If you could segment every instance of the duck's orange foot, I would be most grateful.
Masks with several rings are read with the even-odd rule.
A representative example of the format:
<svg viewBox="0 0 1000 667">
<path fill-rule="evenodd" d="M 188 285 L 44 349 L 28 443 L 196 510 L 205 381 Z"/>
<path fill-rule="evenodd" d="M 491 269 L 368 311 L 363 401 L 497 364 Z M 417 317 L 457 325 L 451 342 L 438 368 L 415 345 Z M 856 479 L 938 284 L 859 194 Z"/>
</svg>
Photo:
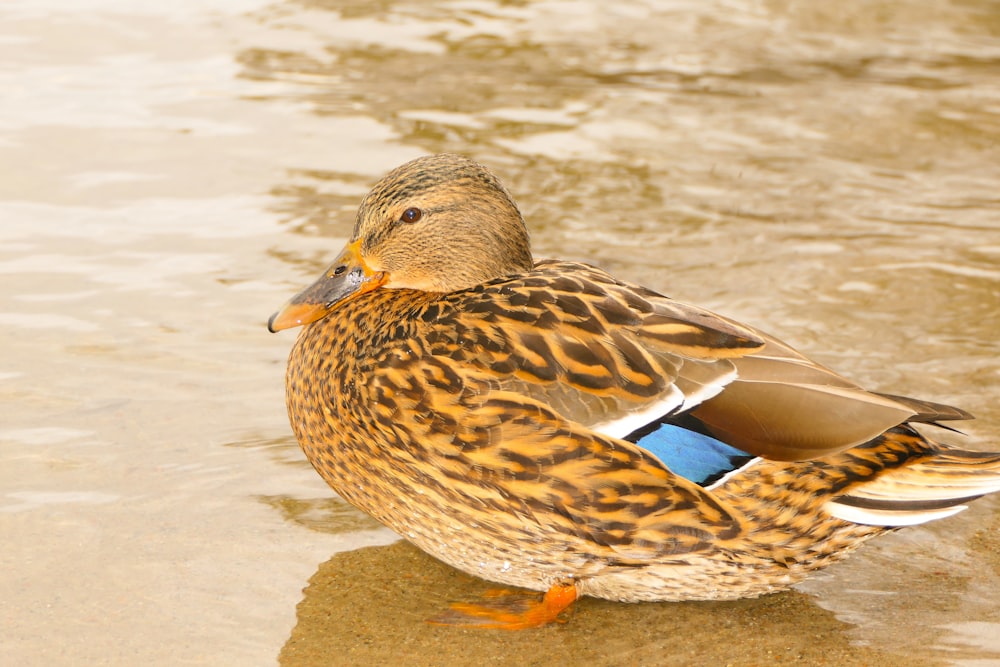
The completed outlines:
<svg viewBox="0 0 1000 667">
<path fill-rule="evenodd" d="M 518 630 L 543 626 L 553 622 L 565 622 L 558 616 L 578 598 L 574 584 L 558 584 L 551 587 L 539 601 L 537 594 L 524 594 L 504 591 L 501 595 L 494 591 L 488 593 L 490 599 L 480 604 L 468 603 L 453 603 L 449 611 L 428 621 L 430 624 L 491 629 Z"/>
</svg>

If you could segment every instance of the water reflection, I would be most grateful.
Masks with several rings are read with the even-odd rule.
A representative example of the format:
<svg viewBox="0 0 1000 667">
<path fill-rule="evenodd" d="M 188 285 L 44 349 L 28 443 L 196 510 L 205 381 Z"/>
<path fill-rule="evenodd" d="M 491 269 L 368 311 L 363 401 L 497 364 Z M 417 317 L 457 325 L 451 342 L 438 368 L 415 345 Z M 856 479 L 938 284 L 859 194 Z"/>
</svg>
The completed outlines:
<svg viewBox="0 0 1000 667">
<path fill-rule="evenodd" d="M 329 664 L 332 655 L 343 665 L 391 664 L 404 654 L 408 665 L 470 664 L 522 665 L 603 664 L 670 665 L 754 665 L 794 663 L 882 666 L 900 664 L 898 656 L 850 642 L 849 626 L 815 604 L 808 596 L 794 591 L 752 600 L 712 603 L 623 604 L 591 599 L 581 600 L 565 624 L 528 632 L 480 631 L 428 625 L 424 620 L 438 615 L 448 602 L 478 600 L 491 589 L 491 585 L 447 567 L 403 541 L 387 547 L 375 547 L 339 554 L 323 564 L 312 577 L 297 610 L 297 623 L 278 660 L 285 667 Z M 909 657 L 906 664 L 930 666 L 939 662 Z"/>
<path fill-rule="evenodd" d="M 950 632 L 945 644 L 954 651 L 953 664 L 963 667 L 987 667 L 996 663 L 997 658 L 1000 654 L 1000 624 L 975 621 L 968 621 L 959 623 L 947 624 L 943 627 Z"/>
<path fill-rule="evenodd" d="M 315 531 L 332 534 L 347 533 L 370 530 L 378 530 L 382 528 L 381 524 L 361 513 L 340 499 L 331 497 L 304 499 L 281 495 L 277 496 L 260 496 L 259 500 L 279 511 L 285 520 Z"/>
</svg>

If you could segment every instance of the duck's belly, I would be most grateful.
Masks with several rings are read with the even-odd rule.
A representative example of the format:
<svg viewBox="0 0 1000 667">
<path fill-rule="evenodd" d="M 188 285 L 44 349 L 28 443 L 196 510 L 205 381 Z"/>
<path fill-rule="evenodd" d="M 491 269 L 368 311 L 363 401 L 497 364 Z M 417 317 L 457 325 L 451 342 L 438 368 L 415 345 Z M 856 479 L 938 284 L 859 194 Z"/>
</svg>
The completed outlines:
<svg viewBox="0 0 1000 667">
<path fill-rule="evenodd" d="M 618 564 L 600 552 L 608 548 L 546 529 L 529 520 L 518 518 L 514 512 L 470 512 L 467 503 L 455 500 L 445 508 L 430 500 L 428 495 L 397 488 L 380 488 L 378 479 L 343 479 L 327 468 L 320 471 L 339 495 L 392 529 L 425 552 L 454 567 L 475 576 L 505 585 L 545 591 L 557 583 L 575 582 L 579 594 L 624 602 L 702 600 L 722 600 L 755 597 L 783 590 L 806 577 L 811 572 L 845 556 L 854 549 L 845 548 L 805 562 L 781 564 L 769 559 L 752 558 L 716 551 L 665 560 L 652 558 L 646 564 L 634 561 L 627 565 Z"/>
</svg>

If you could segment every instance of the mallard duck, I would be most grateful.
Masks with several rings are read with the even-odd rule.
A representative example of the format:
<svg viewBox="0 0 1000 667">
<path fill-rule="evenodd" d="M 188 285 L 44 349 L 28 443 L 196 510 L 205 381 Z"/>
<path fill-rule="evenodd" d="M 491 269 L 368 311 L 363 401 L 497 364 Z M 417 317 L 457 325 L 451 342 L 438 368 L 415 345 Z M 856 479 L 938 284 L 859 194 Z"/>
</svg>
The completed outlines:
<svg viewBox="0 0 1000 667">
<path fill-rule="evenodd" d="M 287 407 L 294 434 L 312 465 L 339 495 L 428 553 L 461 570 L 501 584 L 546 592 L 528 606 L 457 605 L 448 621 L 506 628 L 534 627 L 552 621 L 580 595 L 623 601 L 721 600 L 756 596 L 784 589 L 818 569 L 843 558 L 867 539 L 894 529 L 952 515 L 976 497 L 1000 490 L 1000 454 L 968 451 L 933 442 L 912 425 L 971 418 L 958 408 L 865 390 L 763 332 L 698 307 L 679 302 L 585 264 L 532 258 L 526 226 L 510 193 L 485 167 L 460 156 L 445 154 L 415 159 L 388 173 L 362 201 L 350 242 L 325 273 L 269 319 L 270 331 L 303 326 L 289 357 L 286 382 Z"/>
</svg>

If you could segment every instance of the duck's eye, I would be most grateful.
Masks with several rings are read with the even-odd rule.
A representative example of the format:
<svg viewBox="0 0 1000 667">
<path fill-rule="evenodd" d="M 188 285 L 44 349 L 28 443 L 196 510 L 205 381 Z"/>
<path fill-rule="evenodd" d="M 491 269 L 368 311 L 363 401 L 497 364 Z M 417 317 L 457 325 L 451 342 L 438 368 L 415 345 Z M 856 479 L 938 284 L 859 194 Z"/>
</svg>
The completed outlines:
<svg viewBox="0 0 1000 667">
<path fill-rule="evenodd" d="M 411 207 L 405 210 L 402 214 L 400 218 L 401 221 L 407 223 L 414 223 L 420 220 L 422 216 L 422 211 L 418 208 Z"/>
</svg>

